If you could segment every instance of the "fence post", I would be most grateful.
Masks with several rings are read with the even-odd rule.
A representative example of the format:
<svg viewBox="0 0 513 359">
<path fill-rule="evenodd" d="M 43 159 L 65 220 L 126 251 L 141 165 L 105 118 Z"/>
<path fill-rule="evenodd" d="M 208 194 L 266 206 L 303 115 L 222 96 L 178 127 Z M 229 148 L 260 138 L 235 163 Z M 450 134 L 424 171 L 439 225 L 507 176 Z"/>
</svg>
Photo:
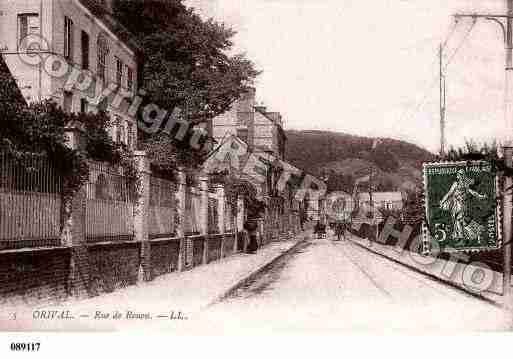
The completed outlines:
<svg viewBox="0 0 513 359">
<path fill-rule="evenodd" d="M 264 240 L 267 241 L 267 238 L 270 234 L 272 237 L 273 226 L 271 213 L 271 209 L 272 210 L 269 205 L 270 204 L 269 197 L 266 196 L 264 199 L 265 203 L 265 207 L 263 217 L 265 221 L 267 224 L 267 228 L 265 228 L 265 233 L 260 233 L 260 226 L 257 227 L 257 233 L 259 233 L 261 243 L 259 245 L 263 245 Z"/>
<path fill-rule="evenodd" d="M 178 267 L 178 271 L 183 271 L 185 268 L 186 255 L 185 236 L 185 232 L 186 190 L 186 175 L 182 168 L 179 168 L 177 178 L 178 183 L 176 196 L 177 198 L 177 208 L 176 206 L 178 221 L 176 229 L 177 235 L 179 238 L 179 250 Z"/>
<path fill-rule="evenodd" d="M 225 235 L 225 190 L 223 184 L 218 184 L 216 188 L 218 204 L 218 218 L 219 230 L 219 234 L 222 235 L 221 240 L 221 250 L 220 257 L 222 258 L 224 257 Z"/>
<path fill-rule="evenodd" d="M 76 297 L 88 297 L 90 272 L 89 263 L 89 253 L 86 244 L 85 210 L 87 197 L 86 196 L 86 188 L 82 187 L 71 196 L 63 196 L 62 205 L 62 226 L 61 241 L 63 245 L 70 248 L 70 265 L 68 279 L 68 295 Z M 84 146 L 84 140 L 83 131 L 80 126 L 71 124 L 65 128 L 65 134 L 67 138 L 67 145 L 70 149 L 77 150 L 81 150 Z"/>
<path fill-rule="evenodd" d="M 233 214 L 232 212 L 232 217 L 235 217 L 233 222 L 234 228 L 233 227 L 234 236 L 234 240 L 233 253 L 236 254 L 238 250 L 238 241 L 240 229 L 238 221 L 239 215 L 239 196 L 235 197 L 236 203 L 235 208 L 233 207 L 231 208 L 236 210 Z"/>
<path fill-rule="evenodd" d="M 134 224 L 135 240 L 140 243 L 140 253 L 139 280 L 149 281 L 152 279 L 151 270 L 151 244 L 149 241 L 148 217 L 150 196 L 150 178 L 151 172 L 149 163 L 145 151 L 135 151 L 134 154 L 138 176 L 139 183 L 137 196 L 134 211 Z"/>
<path fill-rule="evenodd" d="M 201 204 L 200 207 L 200 232 L 203 237 L 204 235 L 204 246 L 203 251 L 202 264 L 207 264 L 208 260 L 208 246 L 209 242 L 208 231 L 209 219 L 208 213 L 209 191 L 208 180 L 209 182 L 208 176 L 204 175 L 200 175 L 199 179 L 200 185 Z"/>
<path fill-rule="evenodd" d="M 269 214 L 271 218 L 269 222 L 273 224 L 272 225 L 271 236 L 267 236 L 266 238 L 270 243 L 279 239 L 279 229 L 277 216 L 276 197 L 272 197 L 270 198 L 269 199 L 269 206 L 270 210 Z"/>
<path fill-rule="evenodd" d="M 245 235 L 244 224 L 245 214 L 244 199 L 238 196 L 237 201 L 237 223 L 238 237 L 240 232 L 241 234 L 242 232 L 243 246 L 242 251 L 245 252 L 247 251 L 247 236 Z"/>
</svg>

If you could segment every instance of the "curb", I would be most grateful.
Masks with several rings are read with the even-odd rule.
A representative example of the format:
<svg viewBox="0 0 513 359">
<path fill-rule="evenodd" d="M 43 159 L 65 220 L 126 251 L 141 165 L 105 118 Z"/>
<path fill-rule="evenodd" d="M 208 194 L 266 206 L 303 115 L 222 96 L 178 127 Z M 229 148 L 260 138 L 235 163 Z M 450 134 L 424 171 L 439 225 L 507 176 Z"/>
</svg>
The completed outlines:
<svg viewBox="0 0 513 359">
<path fill-rule="evenodd" d="M 204 307 L 206 309 L 214 305 L 219 303 L 228 297 L 234 292 L 241 287 L 252 281 L 262 273 L 269 269 L 273 265 L 279 260 L 304 243 L 308 240 L 306 234 L 304 237 L 288 249 L 284 251 L 272 259 L 268 262 L 258 268 L 254 271 L 243 278 L 237 281 L 234 285 L 230 286 L 228 290 L 225 291 Z"/>
<path fill-rule="evenodd" d="M 480 299 L 493 305 L 502 308 L 505 306 L 503 304 L 493 299 L 489 298 L 482 294 L 473 292 L 460 285 L 456 283 L 439 277 L 427 272 L 421 270 L 415 267 L 388 256 L 362 244 L 350 238 L 349 239 L 352 243 L 372 253 L 380 256 L 390 261 L 401 265 L 415 272 L 423 275 L 437 282 L 442 283 L 460 291 L 467 295 L 475 298 Z"/>
</svg>

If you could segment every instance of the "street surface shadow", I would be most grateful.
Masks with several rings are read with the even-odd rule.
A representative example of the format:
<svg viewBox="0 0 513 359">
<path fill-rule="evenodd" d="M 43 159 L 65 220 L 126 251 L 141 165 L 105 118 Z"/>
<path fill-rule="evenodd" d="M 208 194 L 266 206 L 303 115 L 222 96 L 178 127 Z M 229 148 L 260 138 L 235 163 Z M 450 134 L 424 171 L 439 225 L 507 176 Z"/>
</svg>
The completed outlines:
<svg viewBox="0 0 513 359">
<path fill-rule="evenodd" d="M 272 285 L 279 280 L 282 273 L 290 261 L 294 259 L 297 256 L 303 253 L 312 245 L 317 245 L 319 244 L 311 241 L 313 240 L 306 240 L 298 245 L 293 249 L 267 266 L 264 270 L 255 277 L 248 281 L 228 295 L 224 300 L 239 299 L 245 299 L 260 295 L 273 289 Z"/>
</svg>

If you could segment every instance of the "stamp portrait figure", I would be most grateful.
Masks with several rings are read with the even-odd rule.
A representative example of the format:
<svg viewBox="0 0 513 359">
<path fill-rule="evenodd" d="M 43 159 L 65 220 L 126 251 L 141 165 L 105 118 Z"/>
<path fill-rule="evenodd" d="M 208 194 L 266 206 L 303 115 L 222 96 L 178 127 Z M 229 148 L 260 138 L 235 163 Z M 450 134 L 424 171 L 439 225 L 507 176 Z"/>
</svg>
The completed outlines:
<svg viewBox="0 0 513 359">
<path fill-rule="evenodd" d="M 449 190 L 440 201 L 440 207 L 444 210 L 450 212 L 453 226 L 451 237 L 455 240 L 468 240 L 475 236 L 478 233 L 472 233 L 472 227 L 467 225 L 467 219 L 470 214 L 470 207 L 472 199 L 475 198 L 481 200 L 485 200 L 487 196 L 479 193 L 471 188 L 474 183 L 473 179 L 468 177 L 463 169 L 460 169 L 456 175 L 456 179 L 451 186 Z"/>
</svg>

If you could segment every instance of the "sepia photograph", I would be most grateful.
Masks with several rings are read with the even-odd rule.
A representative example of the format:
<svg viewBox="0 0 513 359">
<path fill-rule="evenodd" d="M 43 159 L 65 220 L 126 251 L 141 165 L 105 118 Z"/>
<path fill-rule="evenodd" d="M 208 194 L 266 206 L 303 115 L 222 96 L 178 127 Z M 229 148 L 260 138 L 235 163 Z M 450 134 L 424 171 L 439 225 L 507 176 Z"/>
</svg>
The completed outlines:
<svg viewBox="0 0 513 359">
<path fill-rule="evenodd" d="M 23 335 L 160 333 L 166 338 L 181 336 L 357 334 L 437 335 L 479 333 L 511 334 L 513 330 L 512 243 L 513 196 L 513 0 L 0 0 L 0 332 Z M 7 353 L 44 351 L 45 342 L 20 338 L 4 344 Z"/>
</svg>

